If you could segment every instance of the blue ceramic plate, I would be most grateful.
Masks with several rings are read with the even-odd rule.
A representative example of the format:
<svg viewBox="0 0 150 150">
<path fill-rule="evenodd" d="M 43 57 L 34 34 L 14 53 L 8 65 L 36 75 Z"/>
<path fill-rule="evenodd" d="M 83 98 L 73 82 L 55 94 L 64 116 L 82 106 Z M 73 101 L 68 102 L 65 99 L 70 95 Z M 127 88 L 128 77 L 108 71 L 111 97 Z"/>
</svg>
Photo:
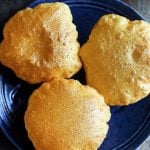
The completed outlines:
<svg viewBox="0 0 150 150">
<path fill-rule="evenodd" d="M 31 85 L 17 78 L 12 71 L 8 69 L 1 65 L 0 68 L 0 126 L 3 131 L 9 139 L 18 149 L 23 150 L 27 150 L 34 149 L 30 141 L 24 128 L 24 123 L 23 118 L 27 103 L 29 97 L 33 90 L 40 85 Z M 112 115 L 111 119 L 109 123 L 110 127 L 107 137 L 100 148 L 102 150 L 112 150 L 110 149 L 119 150 L 125 150 L 127 149 L 132 150 L 138 146 L 150 133 L 150 97 L 148 97 L 135 104 L 125 107 L 112 107 L 111 110 Z M 79 41 L 82 45 L 87 39 L 91 29 L 98 19 L 105 14 L 113 13 L 125 16 L 131 20 L 138 19 L 143 19 L 143 17 L 130 7 L 126 4 L 118 0 L 69 0 L 65 1 L 61 0 L 59 1 L 67 3 L 70 7 L 73 15 L 74 21 L 77 27 L 79 34 Z M 74 77 L 84 83 L 84 75 L 83 70 Z M 40 3 L 45 2 L 53 2 L 56 0 L 39 0 L 30 5 L 30 7 L 33 7 Z"/>
</svg>

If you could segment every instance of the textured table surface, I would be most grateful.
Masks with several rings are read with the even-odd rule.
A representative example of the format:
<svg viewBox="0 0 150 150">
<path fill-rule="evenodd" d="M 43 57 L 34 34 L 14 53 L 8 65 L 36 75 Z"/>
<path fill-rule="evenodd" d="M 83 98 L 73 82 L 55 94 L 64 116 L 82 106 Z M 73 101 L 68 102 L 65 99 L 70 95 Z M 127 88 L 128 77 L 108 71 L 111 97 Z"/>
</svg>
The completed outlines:
<svg viewBox="0 0 150 150">
<path fill-rule="evenodd" d="M 30 3 L 34 0 L 0 0 L 0 16 L 4 16 L 2 17 L 0 17 L 0 31 L 3 26 L 3 22 L 5 22 L 8 18 L 10 13 L 14 12 L 20 8 L 21 8 L 29 3 Z M 132 6 L 144 16 L 146 20 L 150 22 L 150 0 L 123 0 L 128 3 Z M 0 130 L 0 150 L 17 150 L 10 144 L 8 144 L 8 141 L 4 136 Z M 148 139 L 144 141 L 138 149 L 139 150 L 150 150 L 150 136 Z"/>
<path fill-rule="evenodd" d="M 146 20 L 150 22 L 150 0 L 122 0 L 128 3 L 139 12 L 144 16 Z"/>
</svg>

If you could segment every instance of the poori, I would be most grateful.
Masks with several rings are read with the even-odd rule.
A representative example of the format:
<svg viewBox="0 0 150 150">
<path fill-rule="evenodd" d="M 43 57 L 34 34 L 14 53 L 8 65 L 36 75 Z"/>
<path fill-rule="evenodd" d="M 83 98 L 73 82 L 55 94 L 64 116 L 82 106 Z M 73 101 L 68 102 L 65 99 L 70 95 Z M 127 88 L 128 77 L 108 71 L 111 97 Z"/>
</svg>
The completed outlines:
<svg viewBox="0 0 150 150">
<path fill-rule="evenodd" d="M 110 117 L 110 111 L 109 107 L 104 103 L 104 99 L 94 88 L 87 86 L 81 85 L 78 81 L 71 79 L 70 80 L 64 79 L 55 79 L 47 83 L 44 83 L 36 90 L 33 93 L 29 98 L 27 110 L 25 114 L 25 126 L 28 132 L 29 137 L 33 143 L 34 147 L 38 150 L 97 150 L 97 149 L 103 141 L 106 136 L 108 130 L 108 126 L 107 122 L 109 121 Z"/>
<path fill-rule="evenodd" d="M 72 16 L 69 8 L 66 4 L 55 2 L 57 3 L 47 3 L 41 4 L 33 8 L 27 8 L 20 11 L 11 18 L 6 24 L 3 31 L 4 38 L 0 46 L 0 61 L 5 65 L 10 68 L 15 72 L 17 76 L 26 81 L 30 83 L 37 83 L 46 82 L 51 80 L 56 77 L 69 78 L 77 72 L 78 72 L 81 67 L 81 63 L 78 55 L 79 47 L 79 43 L 77 42 L 77 38 L 78 34 L 76 30 L 76 26 L 72 22 Z"/>
<path fill-rule="evenodd" d="M 109 14 L 102 17 L 96 24 L 92 30 L 88 40 L 82 47 L 79 53 L 83 62 L 85 71 L 86 73 L 87 83 L 91 86 L 97 89 L 104 97 L 107 104 L 112 105 L 126 105 L 134 103 L 138 101 L 147 96 L 150 92 L 150 24 L 144 21 L 140 20 L 131 21 L 124 17 L 117 15 L 113 14 Z"/>
</svg>

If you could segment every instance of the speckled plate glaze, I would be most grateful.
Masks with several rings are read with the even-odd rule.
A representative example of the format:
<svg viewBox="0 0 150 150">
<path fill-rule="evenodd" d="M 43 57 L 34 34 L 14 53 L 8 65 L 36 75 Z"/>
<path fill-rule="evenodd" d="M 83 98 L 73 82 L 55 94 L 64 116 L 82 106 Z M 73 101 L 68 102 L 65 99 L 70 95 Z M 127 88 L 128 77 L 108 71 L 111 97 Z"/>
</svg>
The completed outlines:
<svg viewBox="0 0 150 150">
<path fill-rule="evenodd" d="M 23 150 L 32 150 L 33 148 L 32 144 L 28 138 L 24 126 L 23 116 L 26 109 L 28 98 L 34 89 L 40 85 L 30 85 L 22 80 L 17 78 L 12 71 L 1 65 L 0 66 L 0 127 L 4 133 L 8 138 L 18 149 Z M 125 107 L 112 107 L 111 110 L 112 115 L 111 119 L 109 123 L 110 127 L 107 137 L 99 149 L 100 150 L 132 150 L 136 148 L 150 133 L 150 95 L 139 102 L 135 104 Z M 91 29 L 98 19 L 105 14 L 112 13 L 123 15 L 132 20 L 137 19 L 144 19 L 141 15 L 126 4 L 119 0 L 68 0 L 66 1 L 60 0 L 58 1 L 67 3 L 70 7 L 73 15 L 74 21 L 77 27 L 79 34 L 79 41 L 82 45 L 87 39 Z M 33 7 L 41 3 L 48 2 L 56 2 L 56 0 L 37 0 L 28 7 Z M 84 75 L 83 70 L 74 77 L 84 83 Z"/>
</svg>

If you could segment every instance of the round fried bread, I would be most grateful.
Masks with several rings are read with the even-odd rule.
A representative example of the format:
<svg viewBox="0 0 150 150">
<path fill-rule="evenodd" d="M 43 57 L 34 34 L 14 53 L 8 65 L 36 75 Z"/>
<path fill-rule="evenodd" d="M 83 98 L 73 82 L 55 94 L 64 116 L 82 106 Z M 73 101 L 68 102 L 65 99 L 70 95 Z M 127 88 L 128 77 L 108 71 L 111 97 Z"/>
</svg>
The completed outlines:
<svg viewBox="0 0 150 150">
<path fill-rule="evenodd" d="M 31 83 L 36 83 L 45 82 L 51 80 L 56 77 L 68 78 L 75 74 L 81 67 L 81 63 L 78 56 L 79 44 L 77 41 L 77 36 L 78 34 L 75 26 L 72 22 L 72 16 L 69 8 L 66 4 L 60 3 L 44 3 L 46 4 L 41 4 L 32 9 L 33 8 L 28 8 L 20 11 L 7 22 L 5 26 L 3 31 L 4 39 L 0 45 L 0 61 L 5 65 L 10 68 L 15 72 L 17 76 Z"/>
<path fill-rule="evenodd" d="M 44 83 L 39 89 L 35 90 L 29 99 L 28 107 L 25 116 L 25 126 L 28 132 L 28 135 L 37 150 L 96 150 L 103 141 L 106 136 L 108 129 L 107 123 L 110 118 L 110 111 L 109 107 L 104 102 L 104 98 L 94 89 L 88 86 L 81 85 L 78 81 L 74 80 L 60 79 L 55 79 L 48 83 Z"/>
<path fill-rule="evenodd" d="M 88 41 L 83 46 L 80 51 L 80 55 L 82 59 L 84 66 L 85 72 L 86 70 L 87 83 L 93 87 L 94 87 L 103 95 L 105 99 L 107 104 L 112 105 L 127 105 L 138 101 L 146 96 L 150 93 L 150 24 L 143 21 L 131 21 L 124 17 L 112 14 L 104 16 L 97 22 L 92 31 Z"/>
</svg>

